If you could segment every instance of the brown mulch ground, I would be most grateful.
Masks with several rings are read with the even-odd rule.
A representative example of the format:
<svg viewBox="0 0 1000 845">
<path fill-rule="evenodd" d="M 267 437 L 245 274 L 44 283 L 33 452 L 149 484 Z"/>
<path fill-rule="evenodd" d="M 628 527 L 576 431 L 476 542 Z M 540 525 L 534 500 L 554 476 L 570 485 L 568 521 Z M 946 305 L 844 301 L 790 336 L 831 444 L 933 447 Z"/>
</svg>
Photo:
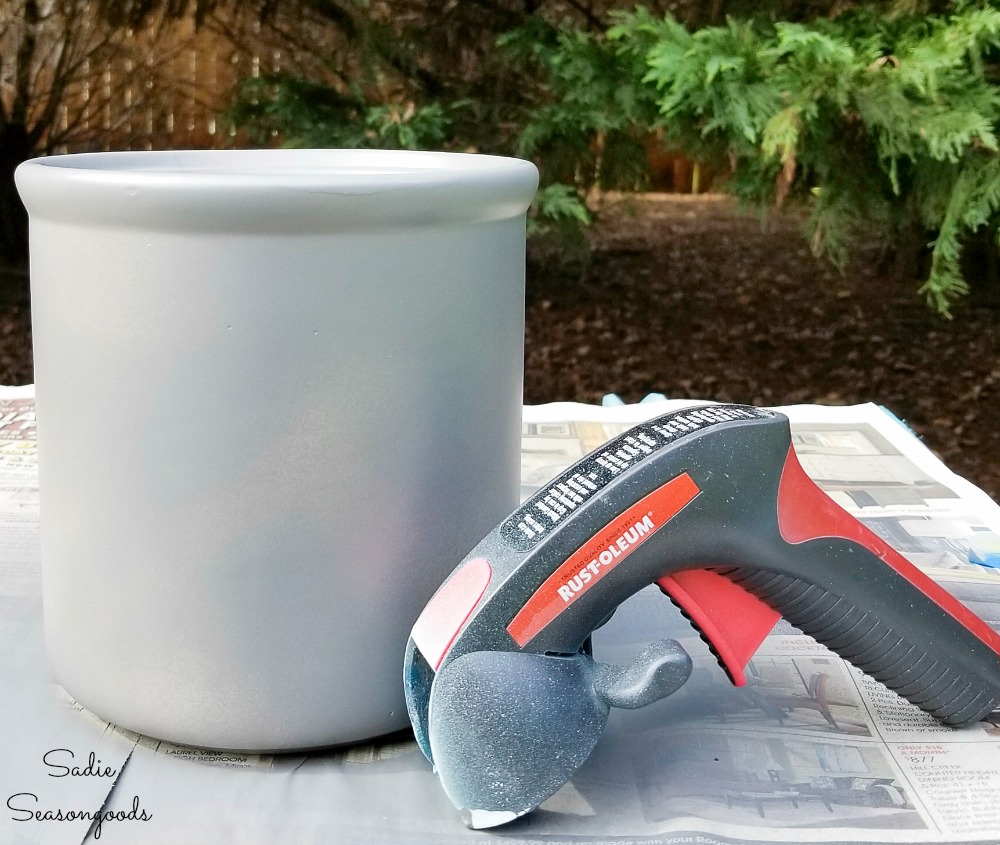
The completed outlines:
<svg viewBox="0 0 1000 845">
<path fill-rule="evenodd" d="M 652 196 L 613 201 L 604 209 L 594 233 L 591 263 L 580 272 L 529 274 L 526 350 L 525 402 L 565 400 L 597 402 L 609 391 L 635 402 L 648 393 L 770 405 L 799 403 L 846 404 L 875 401 L 902 417 L 950 467 L 1000 499 L 1000 311 L 967 299 L 957 307 L 950 322 L 932 313 L 916 293 L 918 283 L 894 283 L 879 275 L 877 248 L 862 250 L 852 268 L 843 275 L 811 255 L 795 219 L 787 215 L 772 220 L 765 232 L 758 217 L 740 213 L 730 201 L 717 197 Z"/>
<path fill-rule="evenodd" d="M 597 402 L 609 391 L 635 402 L 648 393 L 770 405 L 799 403 L 847 404 L 870 401 L 883 404 L 904 420 L 954 469 L 1000 500 L 1000 310 L 966 300 L 956 308 L 953 321 L 937 317 L 916 294 L 917 283 L 892 283 L 877 273 L 877 249 L 862 250 L 852 270 L 843 275 L 811 256 L 792 216 L 777 217 L 763 230 L 758 218 L 740 213 L 731 202 L 719 197 L 652 196 L 607 201 L 591 237 L 593 250 L 588 264 L 570 269 L 531 264 L 527 302 L 525 399 L 530 404 L 562 400 Z M 30 321 L 26 273 L 0 272 L 0 384 L 31 382 Z"/>
<path fill-rule="evenodd" d="M 30 303 L 27 267 L 12 267 L 0 264 L 0 384 L 5 385 L 27 384 L 33 381 L 31 341 Z"/>
</svg>

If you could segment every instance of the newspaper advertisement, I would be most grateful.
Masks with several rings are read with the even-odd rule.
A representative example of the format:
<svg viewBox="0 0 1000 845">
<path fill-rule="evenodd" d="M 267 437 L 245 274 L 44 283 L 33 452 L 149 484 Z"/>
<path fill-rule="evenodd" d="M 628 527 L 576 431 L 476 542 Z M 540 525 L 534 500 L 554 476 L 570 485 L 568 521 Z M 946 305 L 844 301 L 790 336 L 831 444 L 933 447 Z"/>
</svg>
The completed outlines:
<svg viewBox="0 0 1000 845">
<path fill-rule="evenodd" d="M 689 681 L 675 694 L 638 711 L 613 710 L 604 736 L 589 759 L 564 787 L 526 817 L 490 831 L 467 830 L 408 732 L 371 744 L 289 755 L 254 755 L 187 748 L 126 732 L 91 715 L 51 681 L 44 667 L 37 540 L 38 501 L 33 406 L 30 388 L 0 394 L 0 672 L 17 695 L 0 701 L 5 756 L 0 762 L 0 845 L 34 842 L 169 843 L 211 841 L 286 843 L 454 843 L 490 840 L 506 843 L 576 842 L 645 845 L 756 843 L 1000 843 L 1000 713 L 963 729 L 945 727 L 782 620 L 749 661 L 746 686 L 733 686 L 698 633 L 655 586 L 636 593 L 594 635 L 594 657 L 605 663 L 624 663 L 654 640 L 671 637 L 679 641 L 695 662 Z M 779 409 L 791 419 L 794 446 L 804 468 L 826 493 L 995 628 L 1000 628 L 1000 507 L 981 491 L 948 470 L 899 420 L 877 405 L 846 407 L 797 406 Z M 522 428 L 522 499 L 586 454 L 637 423 L 692 404 L 688 401 L 665 401 L 607 408 L 572 404 L 525 407 Z M 87 760 L 92 753 L 110 777 L 56 777 Z"/>
</svg>

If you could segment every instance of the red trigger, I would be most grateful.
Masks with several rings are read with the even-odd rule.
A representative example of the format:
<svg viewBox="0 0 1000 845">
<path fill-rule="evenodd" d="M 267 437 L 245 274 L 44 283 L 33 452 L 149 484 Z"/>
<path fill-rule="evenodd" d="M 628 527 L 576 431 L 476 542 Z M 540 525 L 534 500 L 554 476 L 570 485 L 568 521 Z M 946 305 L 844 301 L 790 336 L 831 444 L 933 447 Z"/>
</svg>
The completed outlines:
<svg viewBox="0 0 1000 845">
<path fill-rule="evenodd" d="M 682 571 L 659 579 L 657 584 L 682 610 L 693 622 L 709 642 L 734 685 L 741 686 L 746 684 L 744 669 L 752 656 L 780 618 L 781 614 L 719 573 L 707 569 Z"/>
</svg>

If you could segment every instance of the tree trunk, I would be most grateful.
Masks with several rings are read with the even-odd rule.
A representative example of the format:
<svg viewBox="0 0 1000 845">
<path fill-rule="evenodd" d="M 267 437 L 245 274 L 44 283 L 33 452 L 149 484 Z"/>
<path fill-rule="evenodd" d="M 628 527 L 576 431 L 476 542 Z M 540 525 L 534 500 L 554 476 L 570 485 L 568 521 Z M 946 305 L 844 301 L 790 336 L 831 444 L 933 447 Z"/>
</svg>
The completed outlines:
<svg viewBox="0 0 1000 845">
<path fill-rule="evenodd" d="M 1000 309 L 1000 254 L 997 243 L 997 230 L 993 225 L 986 225 L 977 230 L 965 241 L 962 256 L 962 273 L 970 288 L 970 299 L 974 304 Z"/>
<path fill-rule="evenodd" d="M 18 194 L 14 182 L 14 170 L 19 164 L 32 156 L 33 152 L 32 144 L 27 127 L 17 124 L 0 125 L 0 253 L 5 261 L 12 263 L 21 263 L 27 256 L 27 214 Z"/>
<path fill-rule="evenodd" d="M 932 239 L 932 234 L 926 230 L 914 213 L 905 216 L 898 228 L 894 241 L 888 249 L 883 266 L 887 269 L 894 282 L 911 285 L 916 281 L 924 279 L 930 271 L 931 251 L 929 244 Z"/>
</svg>

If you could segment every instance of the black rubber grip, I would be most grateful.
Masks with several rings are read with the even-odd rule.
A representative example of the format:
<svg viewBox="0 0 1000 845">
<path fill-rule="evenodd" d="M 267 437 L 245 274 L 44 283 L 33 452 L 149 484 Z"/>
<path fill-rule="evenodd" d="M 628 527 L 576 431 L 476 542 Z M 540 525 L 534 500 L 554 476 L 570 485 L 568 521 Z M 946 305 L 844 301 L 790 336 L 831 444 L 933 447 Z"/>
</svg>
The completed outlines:
<svg viewBox="0 0 1000 845">
<path fill-rule="evenodd" d="M 745 568 L 734 568 L 722 572 L 729 578 L 776 609 L 792 624 L 825 645 L 837 654 L 947 725 L 962 725 L 979 720 L 991 712 L 1000 700 L 1000 691 L 992 684 L 957 667 L 947 654 L 935 658 L 930 650 L 879 619 L 872 613 L 821 587 L 787 575 Z"/>
</svg>

